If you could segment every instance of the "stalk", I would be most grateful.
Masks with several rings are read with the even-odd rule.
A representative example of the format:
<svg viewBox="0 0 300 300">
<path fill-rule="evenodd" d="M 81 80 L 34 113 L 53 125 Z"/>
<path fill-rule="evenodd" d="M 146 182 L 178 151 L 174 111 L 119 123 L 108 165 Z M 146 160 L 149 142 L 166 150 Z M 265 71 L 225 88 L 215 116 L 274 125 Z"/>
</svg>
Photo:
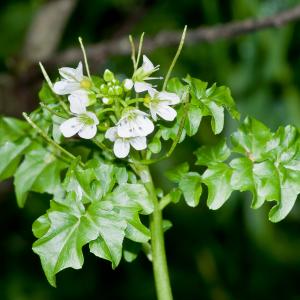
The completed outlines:
<svg viewBox="0 0 300 300">
<path fill-rule="evenodd" d="M 136 165 L 135 167 L 141 178 L 141 179 L 145 186 L 153 202 L 154 210 L 150 217 L 151 244 L 152 252 L 152 260 L 154 276 L 157 298 L 159 300 L 173 300 L 172 294 L 168 271 L 165 249 L 164 240 L 164 236 L 162 222 L 162 213 L 159 207 L 159 203 L 157 198 L 155 189 L 149 168 L 148 166 L 143 165 Z"/>
</svg>

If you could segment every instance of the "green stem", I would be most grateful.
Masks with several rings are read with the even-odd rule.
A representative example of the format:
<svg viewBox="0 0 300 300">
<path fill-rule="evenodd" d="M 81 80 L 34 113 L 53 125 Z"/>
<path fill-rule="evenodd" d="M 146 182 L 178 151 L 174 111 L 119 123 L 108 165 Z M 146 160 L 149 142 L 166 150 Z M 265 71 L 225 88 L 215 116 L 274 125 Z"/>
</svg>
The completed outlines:
<svg viewBox="0 0 300 300">
<path fill-rule="evenodd" d="M 34 129 L 51 145 L 59 151 L 65 154 L 71 161 L 76 160 L 76 157 L 65 149 L 53 141 L 40 127 L 32 121 L 30 117 L 24 112 L 23 111 L 23 116 L 26 120 L 32 127 Z M 83 162 L 79 161 L 81 167 L 83 167 L 85 166 Z"/>
<path fill-rule="evenodd" d="M 166 76 L 163 85 L 163 90 L 165 90 L 167 86 L 167 84 L 173 69 L 181 52 L 182 48 L 183 47 L 186 34 L 187 26 L 185 26 L 183 32 L 178 48 L 176 53 L 173 59 Z"/>
<path fill-rule="evenodd" d="M 152 260 L 155 283 L 157 296 L 158 300 L 173 300 L 169 277 L 166 256 L 165 250 L 163 229 L 162 222 L 162 213 L 159 207 L 159 203 L 157 198 L 155 189 L 149 168 L 148 166 L 135 165 L 134 168 L 138 173 L 153 202 L 154 210 L 150 217 L 151 244 L 152 252 Z"/>
</svg>

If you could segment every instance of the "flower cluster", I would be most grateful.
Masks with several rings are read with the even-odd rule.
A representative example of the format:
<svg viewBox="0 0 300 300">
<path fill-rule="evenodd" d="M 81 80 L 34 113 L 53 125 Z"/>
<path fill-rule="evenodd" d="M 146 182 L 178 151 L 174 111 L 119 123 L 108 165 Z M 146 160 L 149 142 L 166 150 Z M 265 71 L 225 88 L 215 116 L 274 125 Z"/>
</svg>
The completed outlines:
<svg viewBox="0 0 300 300">
<path fill-rule="evenodd" d="M 114 143 L 113 148 L 114 154 L 119 158 L 125 158 L 130 153 L 130 146 L 137 150 L 144 150 L 147 146 L 147 141 L 146 137 L 154 131 L 154 122 L 158 121 L 158 117 L 168 121 L 173 121 L 176 117 L 177 113 L 173 106 L 179 103 L 180 99 L 177 94 L 165 91 L 157 91 L 153 85 L 149 81 L 155 79 L 161 79 L 161 77 L 152 77 L 153 73 L 159 70 L 159 66 L 154 66 L 152 62 L 143 54 L 143 62 L 141 66 L 135 69 L 132 78 L 128 78 L 120 82 L 111 71 L 105 70 L 103 77 L 96 80 L 92 77 L 83 75 L 83 67 L 81 61 L 76 68 L 69 68 L 65 67 L 58 70 L 62 80 L 57 81 L 53 86 L 53 91 L 59 95 L 67 95 L 69 103 L 70 117 L 60 125 L 60 131 L 66 137 L 71 137 L 77 134 L 82 138 L 91 139 L 97 135 L 97 128 L 103 128 L 102 124 L 111 124 L 103 130 L 105 130 L 105 138 Z M 139 106 L 142 102 L 147 111 L 142 110 Z"/>
</svg>

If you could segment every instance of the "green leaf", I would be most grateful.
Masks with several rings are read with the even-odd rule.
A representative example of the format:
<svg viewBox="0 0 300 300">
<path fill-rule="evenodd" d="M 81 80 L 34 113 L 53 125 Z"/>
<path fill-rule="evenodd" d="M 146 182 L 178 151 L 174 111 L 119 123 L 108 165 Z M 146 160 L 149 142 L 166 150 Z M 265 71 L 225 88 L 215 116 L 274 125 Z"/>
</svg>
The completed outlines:
<svg viewBox="0 0 300 300">
<path fill-rule="evenodd" d="M 166 172 L 165 173 L 166 177 L 171 181 L 177 183 L 181 180 L 184 175 L 189 171 L 189 164 L 186 162 L 185 162 Z"/>
<path fill-rule="evenodd" d="M 161 132 L 159 129 L 154 136 L 151 141 L 148 145 L 148 147 L 152 153 L 156 154 L 160 152 L 162 147 L 161 144 L 160 137 L 161 139 Z"/>
<path fill-rule="evenodd" d="M 206 184 L 208 188 L 208 197 L 207 204 L 209 208 L 214 210 L 220 208 L 226 201 L 230 196 L 233 190 L 233 189 L 230 183 L 231 180 L 232 170 L 229 166 L 223 163 L 217 163 L 219 164 L 212 165 L 206 170 L 202 176 L 202 182 Z"/>
<path fill-rule="evenodd" d="M 179 188 L 182 190 L 184 198 L 187 204 L 191 207 L 196 207 L 199 203 L 200 198 L 202 191 L 201 181 L 201 177 L 198 173 L 194 172 L 189 172 L 182 177 L 179 183 Z"/>
<path fill-rule="evenodd" d="M 82 268 L 83 260 L 82 247 L 88 243 L 94 241 L 90 247 L 93 253 L 112 262 L 114 268 L 120 260 L 122 252 L 122 244 L 125 233 L 126 224 L 113 210 L 112 204 L 104 201 L 92 203 L 86 210 L 83 204 L 77 201 L 71 192 L 65 199 L 51 202 L 51 208 L 47 211 L 47 216 L 51 225 L 46 233 L 45 230 L 45 219 L 39 219 L 35 226 L 35 231 L 38 235 L 44 231 L 45 234 L 38 239 L 33 245 L 33 251 L 40 256 L 41 262 L 45 273 L 48 280 L 51 285 L 55 286 L 55 275 L 62 270 L 70 267 L 76 269 Z"/>
<path fill-rule="evenodd" d="M 121 259 L 122 255 L 122 246 L 123 240 L 125 236 L 125 230 L 127 226 L 126 222 L 120 217 L 120 215 L 110 209 L 110 202 L 95 202 L 90 205 L 86 214 L 88 218 L 97 228 L 99 235 L 97 239 L 90 242 L 90 251 L 97 256 L 104 259 L 108 260 L 112 262 L 112 267 L 115 268 L 119 263 Z"/>
<path fill-rule="evenodd" d="M 130 263 L 134 261 L 137 257 L 142 247 L 142 244 L 134 242 L 129 240 L 125 240 L 123 246 L 123 256 L 125 260 L 126 261 Z"/>
<path fill-rule="evenodd" d="M 233 188 L 237 190 L 244 191 L 248 190 L 252 192 L 253 196 L 252 203 L 252 208 L 258 208 L 266 201 L 278 200 L 280 196 L 280 185 L 278 173 L 275 167 L 272 162 L 266 161 L 259 163 L 254 163 L 247 158 L 238 158 L 231 161 L 230 165 L 233 170 L 231 181 Z"/>
<path fill-rule="evenodd" d="M 0 145 L 8 141 L 13 142 L 20 138 L 24 138 L 28 135 L 28 131 L 30 127 L 28 123 L 14 118 L 6 117 L 0 117 Z"/>
<path fill-rule="evenodd" d="M 197 158 L 196 165 L 202 165 L 209 166 L 212 164 L 216 163 L 223 162 L 230 156 L 231 152 L 226 143 L 225 139 L 220 140 L 216 145 L 210 146 L 203 146 L 194 152 Z"/>
<path fill-rule="evenodd" d="M 202 112 L 200 108 L 192 104 L 188 106 L 187 117 L 185 124 L 185 127 L 186 133 L 188 136 L 192 136 L 196 134 L 198 131 L 202 118 Z"/>
<path fill-rule="evenodd" d="M 36 238 L 40 238 L 46 234 L 50 227 L 51 226 L 50 221 L 47 214 L 41 216 L 33 223 L 32 228 L 33 233 Z"/>
<path fill-rule="evenodd" d="M 246 118 L 243 123 L 237 131 L 237 132 L 233 133 L 231 137 L 231 141 L 233 146 L 233 151 L 244 154 L 249 157 L 254 161 L 263 160 L 264 158 L 264 154 L 269 150 L 268 148 L 272 147 L 271 143 L 267 144 L 271 140 L 273 136 L 270 129 L 260 122 L 252 118 Z"/>
<path fill-rule="evenodd" d="M 239 119 L 240 115 L 238 111 L 236 110 L 236 106 L 234 101 L 231 95 L 230 89 L 227 87 L 223 86 L 217 87 L 214 83 L 210 88 L 206 90 L 206 96 L 217 104 L 226 108 L 234 119 Z"/>
<path fill-rule="evenodd" d="M 126 237 L 134 241 L 139 242 L 145 242 L 149 240 L 150 236 L 149 229 L 142 224 L 139 218 L 139 213 L 144 214 L 148 214 L 152 213 L 153 209 L 153 204 L 149 197 L 147 192 L 145 188 L 142 184 L 124 184 L 115 188 L 112 193 L 108 194 L 105 198 L 105 200 L 113 204 L 115 209 L 123 219 L 125 219 L 127 223 L 126 233 Z"/>
<path fill-rule="evenodd" d="M 124 185 L 118 186 L 114 189 L 112 193 L 106 197 L 111 198 L 112 202 L 118 206 L 118 207 L 131 208 L 138 211 L 143 214 L 151 214 L 153 211 L 153 204 L 143 184 L 122 184 Z"/>
<path fill-rule="evenodd" d="M 235 104 L 233 99 L 231 96 L 229 88 L 224 86 L 218 87 L 214 84 L 209 88 L 207 88 L 207 83 L 197 79 L 188 76 L 185 80 L 190 86 L 191 101 L 192 105 L 197 106 L 199 110 L 197 113 L 198 116 L 205 116 L 209 115 L 213 117 L 211 122 L 213 131 L 215 134 L 219 134 L 223 130 L 224 124 L 224 107 L 228 110 L 232 117 L 239 120 L 239 113 L 237 112 Z M 196 132 L 196 126 L 194 130 Z"/>
<path fill-rule="evenodd" d="M 289 169 L 282 167 L 280 170 L 280 180 L 281 186 L 280 201 L 270 210 L 269 217 L 270 221 L 274 222 L 278 222 L 285 218 L 290 211 L 293 207 L 297 198 L 300 193 L 300 171 L 293 172 Z"/>
<path fill-rule="evenodd" d="M 28 138 L 20 138 L 20 139 L 15 141 L 15 142 L 8 141 L 1 145 L 0 146 L 0 180 L 3 180 L 13 176 L 24 154 L 31 144 L 31 140 Z"/>
<path fill-rule="evenodd" d="M 66 164 L 59 160 L 51 153 L 47 151 L 48 150 L 40 146 L 36 146 L 33 150 L 26 154 L 25 158 L 17 170 L 15 174 L 14 182 L 17 202 L 20 207 L 24 206 L 29 191 L 33 191 L 41 193 L 45 193 L 54 194 L 60 190 L 60 173 L 62 169 L 66 168 Z"/>
<path fill-rule="evenodd" d="M 43 103 L 48 104 L 56 103 L 57 101 L 57 97 L 53 92 L 49 86 L 47 82 L 43 82 L 43 84 L 41 90 L 39 92 L 39 98 Z"/>
<path fill-rule="evenodd" d="M 209 110 L 212 117 L 213 117 L 211 121 L 212 131 L 213 129 L 214 134 L 218 134 L 222 132 L 224 125 L 224 108 L 213 102 L 207 102 L 207 106 Z"/>
</svg>

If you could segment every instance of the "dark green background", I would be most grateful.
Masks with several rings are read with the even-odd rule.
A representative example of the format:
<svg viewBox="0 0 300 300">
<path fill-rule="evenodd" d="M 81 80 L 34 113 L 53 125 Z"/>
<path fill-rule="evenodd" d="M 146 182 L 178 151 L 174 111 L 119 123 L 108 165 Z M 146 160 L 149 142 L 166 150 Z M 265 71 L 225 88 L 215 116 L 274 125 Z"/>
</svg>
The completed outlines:
<svg viewBox="0 0 300 300">
<path fill-rule="evenodd" d="M 230 200 L 218 211 L 209 211 L 205 203 L 205 192 L 198 208 L 192 209 L 181 203 L 166 208 L 165 217 L 173 221 L 173 228 L 166 233 L 166 247 L 175 299 L 242 300 L 254 299 L 275 300 L 300 300 L 300 207 L 297 203 L 286 219 L 278 224 L 272 224 L 267 220 L 268 204 L 257 211 L 249 209 L 251 195 L 234 193 Z M 224 41 L 185 47 L 174 73 L 182 77 L 189 73 L 211 83 L 216 82 L 230 86 L 232 93 L 243 116 L 250 115 L 264 122 L 273 129 L 282 124 L 291 123 L 300 127 L 300 22 L 295 22 L 280 29 L 271 29 Z M 85 249 L 86 258 L 83 269 L 78 271 L 69 269 L 57 275 L 58 289 L 51 288 L 43 274 L 38 257 L 30 249 L 34 239 L 31 230 L 31 223 L 47 208 L 48 199 L 39 195 L 32 195 L 23 211 L 17 208 L 11 182 L 1 183 L 0 197 L 0 300 L 93 299 L 131 299 L 155 299 L 151 265 L 142 254 L 132 265 L 124 262 L 113 272 L 109 263 L 96 258 Z M 291 7 L 300 2 L 295 0 L 269 0 L 265 1 L 251 0 L 170 0 L 164 1 L 110 0 L 86 1 L 80 0 L 68 23 L 59 49 L 77 45 L 77 36 L 82 36 L 87 44 L 109 38 L 124 25 L 137 8 L 143 15 L 130 32 L 137 35 L 144 31 L 150 36 L 162 30 L 173 29 L 181 30 L 186 23 L 191 28 L 203 25 L 209 25 L 252 17 L 264 17 Z M 27 89 L 36 94 L 39 85 L 18 80 L 13 62 L 20 54 L 25 35 L 33 15 L 45 1 L 27 1 L 1 0 L 0 8 L 0 114 L 20 115 L 20 107 L 34 107 L 38 105 L 37 97 L 24 97 Z M 220 137 L 213 136 L 209 125 L 210 119 L 204 119 L 199 134 L 178 148 L 173 159 L 166 161 L 155 168 L 155 181 L 168 190 L 169 184 L 162 176 L 163 170 L 186 160 L 193 162 L 192 152 L 203 143 L 215 143 Z M 93 66 L 95 71 L 101 73 L 107 67 L 118 73 L 131 73 L 130 57 L 112 57 L 99 67 Z M 161 65 L 161 75 L 165 73 L 175 51 L 174 47 L 160 48 L 148 55 L 154 62 Z M 5 91 L 8 76 L 19 83 L 13 86 L 14 97 L 8 95 Z M 228 135 L 238 125 L 227 118 L 224 135 Z"/>
</svg>

